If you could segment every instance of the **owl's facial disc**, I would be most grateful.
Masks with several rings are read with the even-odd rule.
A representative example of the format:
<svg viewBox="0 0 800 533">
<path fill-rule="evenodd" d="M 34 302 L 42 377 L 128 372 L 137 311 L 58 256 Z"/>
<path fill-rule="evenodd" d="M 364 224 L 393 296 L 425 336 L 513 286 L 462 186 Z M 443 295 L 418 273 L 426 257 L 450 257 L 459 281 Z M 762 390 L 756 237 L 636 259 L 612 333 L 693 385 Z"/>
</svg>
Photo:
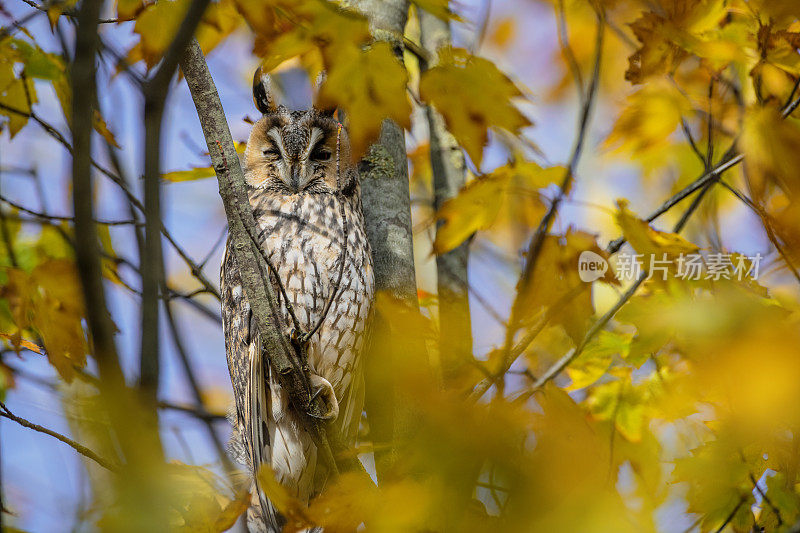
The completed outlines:
<svg viewBox="0 0 800 533">
<path fill-rule="evenodd" d="M 334 149 L 335 151 L 335 138 L 331 141 L 323 128 L 316 126 L 306 126 L 292 122 L 285 125 L 276 124 L 266 130 L 265 135 L 252 135 L 247 154 L 248 168 L 251 172 L 251 183 L 257 186 L 271 186 L 289 194 L 298 194 L 302 192 L 333 192 L 336 188 Z"/>
</svg>

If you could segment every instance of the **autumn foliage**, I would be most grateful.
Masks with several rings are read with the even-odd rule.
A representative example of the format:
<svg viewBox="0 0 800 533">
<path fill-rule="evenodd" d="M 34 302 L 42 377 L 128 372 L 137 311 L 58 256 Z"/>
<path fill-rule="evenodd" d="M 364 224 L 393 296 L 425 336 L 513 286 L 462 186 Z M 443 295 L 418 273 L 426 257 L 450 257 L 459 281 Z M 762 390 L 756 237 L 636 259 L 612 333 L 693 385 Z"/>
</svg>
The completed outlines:
<svg viewBox="0 0 800 533">
<path fill-rule="evenodd" d="M 356 2 L 324 0 L 217 0 L 207 7 L 194 35 L 209 58 L 232 40 L 245 40 L 252 59 L 234 85 L 247 87 L 250 66 L 259 65 L 292 88 L 290 76 L 301 72 L 311 85 L 314 106 L 339 109 L 349 131 L 354 156 L 374 167 L 385 163 L 374 146 L 387 119 L 405 129 L 419 299 L 411 303 L 381 291 L 375 305 L 388 330 L 374 333 L 372 353 L 400 354 L 376 362 L 391 379 L 392 421 L 364 416 L 357 447 L 342 454 L 360 458 L 364 467 L 341 472 L 307 507 L 276 481 L 267 467 L 258 474 L 266 495 L 287 518 L 285 532 L 323 525 L 325 532 L 490 531 L 624 532 L 669 531 L 790 532 L 800 529 L 800 77 L 800 2 L 792 0 L 561 0 L 496 1 L 498 13 L 484 22 L 467 1 L 412 0 L 403 36 L 375 28 Z M 130 387 L 110 392 L 100 377 L 77 268 L 74 217 L 52 215 L 35 193 L 13 195 L 0 192 L 0 412 L 4 455 L 9 424 L 21 424 L 48 440 L 47 429 L 17 415 L 27 403 L 21 388 L 29 362 L 46 357 L 53 369 L 46 378 L 64 411 L 69 443 L 83 457 L 91 500 L 81 512 L 64 515 L 77 529 L 160 530 L 223 531 L 233 527 L 248 505 L 250 486 L 219 449 L 214 464 L 195 462 L 190 454 L 161 453 L 157 413 L 172 409 L 162 386 L 155 406 L 135 394 L 136 375 L 123 365 Z M 0 121 L 3 176 L 38 164 L 19 139 L 27 133 L 70 155 L 70 29 L 82 3 L 23 1 L 12 12 L 0 11 Z M 140 151 L 107 108 L 94 110 L 96 181 L 122 188 L 129 209 L 114 220 L 97 219 L 97 241 L 107 291 L 137 301 L 141 293 L 136 233 L 144 220 L 135 177 L 127 176 L 119 155 Z M 105 6 L 100 53 L 108 78 L 135 85 L 157 69 L 193 2 L 189 0 L 120 0 Z M 435 261 L 466 243 L 470 251 L 469 281 L 474 349 L 454 365 L 446 353 L 459 342 L 440 333 Z M 216 314 L 217 263 L 200 260 L 210 244 L 188 251 L 165 231 L 164 248 L 174 255 L 161 288 L 165 306 Z M 434 108 L 458 146 L 465 185 L 439 203 L 426 108 Z M 196 425 L 227 435 L 223 418 L 231 392 L 199 389 L 185 410 Z M 162 164 L 163 187 L 209 184 L 215 166 L 204 153 L 179 168 Z M 469 34 L 431 52 L 421 46 L 425 13 Z M 18 510 L 6 479 L 2 482 L 3 524 L 25 528 L 37 505 Z M 133 406 L 143 434 L 121 432 L 112 421 L 116 395 Z M 534 50 L 547 75 L 524 70 L 531 45 L 530 27 L 547 28 L 548 46 Z M 111 311 L 116 326 L 138 338 L 137 322 Z M 392 443 L 375 443 L 372 430 L 394 423 Z M 159 453 L 134 463 L 139 437 Z M 191 209 L 224 225 L 220 210 L 194 204 Z M 48 20 L 47 31 L 28 29 L 38 17 Z"/>
</svg>

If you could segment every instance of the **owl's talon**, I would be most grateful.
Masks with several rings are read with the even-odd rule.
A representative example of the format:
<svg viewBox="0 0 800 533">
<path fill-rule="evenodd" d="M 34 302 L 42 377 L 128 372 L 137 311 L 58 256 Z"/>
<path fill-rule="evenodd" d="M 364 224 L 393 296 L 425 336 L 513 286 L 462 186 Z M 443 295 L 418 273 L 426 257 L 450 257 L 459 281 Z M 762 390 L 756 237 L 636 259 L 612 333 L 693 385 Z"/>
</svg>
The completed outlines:
<svg viewBox="0 0 800 533">
<path fill-rule="evenodd" d="M 308 412 L 309 416 L 323 420 L 334 420 L 338 417 L 339 411 L 338 401 L 336 398 L 334 390 L 331 384 L 324 378 L 315 374 L 311 374 L 310 378 L 312 393 L 310 404 L 313 404 L 317 397 L 321 397 L 324 411 L 321 415 L 313 412 Z"/>
</svg>

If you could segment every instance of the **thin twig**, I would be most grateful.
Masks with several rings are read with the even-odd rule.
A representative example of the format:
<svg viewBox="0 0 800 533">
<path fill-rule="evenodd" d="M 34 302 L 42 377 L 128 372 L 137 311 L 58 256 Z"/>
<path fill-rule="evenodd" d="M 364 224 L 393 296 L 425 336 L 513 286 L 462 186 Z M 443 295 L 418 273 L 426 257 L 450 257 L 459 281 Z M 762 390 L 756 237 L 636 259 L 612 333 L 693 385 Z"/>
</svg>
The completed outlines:
<svg viewBox="0 0 800 533">
<path fill-rule="evenodd" d="M 583 76 L 581 70 L 573 50 L 570 44 L 569 39 L 566 22 L 566 15 L 565 11 L 564 0 L 558 0 L 557 10 L 558 24 L 558 40 L 568 65 L 571 70 L 577 87 L 579 97 L 582 102 L 585 98 Z"/>
<path fill-rule="evenodd" d="M 576 169 L 580 159 L 588 130 L 589 121 L 594 105 L 599 83 L 604 38 L 605 22 L 605 13 L 599 6 L 596 11 L 597 21 L 597 28 L 593 74 L 583 103 L 576 140 L 558 193 L 551 203 L 549 208 L 531 239 L 526 255 L 526 261 L 518 284 L 517 296 L 512 306 L 511 314 L 505 338 L 504 351 L 509 352 L 518 328 L 518 319 L 520 300 L 520 295 L 525 294 L 531 282 L 545 238 L 551 227 L 561 202 L 569 191 L 573 182 Z"/>
<path fill-rule="evenodd" d="M 101 457 L 96 453 L 79 443 L 67 437 L 52 430 L 31 422 L 15 415 L 8 409 L 4 403 L 0 402 L 0 416 L 7 418 L 25 427 L 50 436 L 68 445 L 80 454 L 94 461 L 105 468 L 111 471 L 117 471 L 119 468 Z"/>
<path fill-rule="evenodd" d="M 0 201 L 22 212 L 33 216 L 44 221 L 57 221 L 74 222 L 74 216 L 66 216 L 52 215 L 30 209 L 5 197 L 0 194 Z M 110 226 L 133 225 L 138 223 L 134 220 L 109 220 L 95 219 L 95 224 Z"/>
<path fill-rule="evenodd" d="M 54 7 L 60 4 L 64 4 L 66 2 L 60 1 L 49 2 L 45 4 L 38 4 L 32 0 L 21 0 L 26 4 L 42 12 L 48 12 L 51 7 Z M 124 22 L 124 20 L 118 19 L 99 19 L 97 24 L 115 24 L 120 22 Z M 71 10 L 66 10 L 61 12 L 61 14 L 71 18 L 77 18 L 77 14 Z"/>
<path fill-rule="evenodd" d="M 648 222 L 652 222 L 676 205 L 696 191 L 703 188 L 707 183 L 716 181 L 721 173 L 739 164 L 744 158 L 742 154 L 735 155 L 735 151 L 732 147 L 716 166 L 702 175 L 684 188 L 676 193 L 667 200 L 645 219 Z M 619 238 L 610 242 L 607 248 L 608 253 L 616 253 L 626 241 L 624 237 Z"/>
<path fill-rule="evenodd" d="M 774 504 L 769 497 L 765 491 L 759 486 L 758 481 L 752 473 L 753 472 L 749 472 L 748 474 L 752 484 L 755 489 L 761 496 L 763 500 L 776 516 L 778 523 L 778 527 L 782 526 L 784 522 L 780 510 Z"/>
<path fill-rule="evenodd" d="M 19 20 L 12 21 L 10 26 L 0 28 L 0 39 L 3 39 L 7 36 L 11 35 L 18 29 L 35 17 L 39 14 L 35 12 L 28 14 Z"/>
<path fill-rule="evenodd" d="M 194 373 L 187 350 L 186 349 L 169 302 L 165 300 L 163 303 L 167 321 L 174 344 L 196 403 L 197 416 L 205 422 L 210 437 L 217 453 L 226 471 L 231 474 L 235 469 L 228 456 L 224 446 L 212 423 L 217 418 L 212 416 L 207 411 L 201 389 Z M 162 281 L 166 278 L 162 275 Z M 176 408 L 176 406 L 170 406 Z"/>
<path fill-rule="evenodd" d="M 471 48 L 473 54 L 477 53 L 485 39 L 491 17 L 492 0 L 484 0 L 484 11 L 481 23 Z"/>
<path fill-rule="evenodd" d="M 723 180 L 719 180 L 719 183 L 733 194 L 756 214 L 758 215 L 761 220 L 768 238 L 790 270 L 796 280 L 800 283 L 800 273 L 790 257 L 783 247 L 774 231 L 770 215 L 745 194 Z"/>
<path fill-rule="evenodd" d="M 545 310 L 539 319 L 511 349 L 504 357 L 503 361 L 495 373 L 478 383 L 469 394 L 473 401 L 479 400 L 493 384 L 497 383 L 536 338 L 556 315 L 568 304 L 582 292 L 590 288 L 588 284 L 582 283 L 566 293 L 556 302 Z M 532 381 L 536 381 L 535 377 L 531 374 Z"/>
<path fill-rule="evenodd" d="M 691 147 L 693 151 L 697 156 L 703 164 L 705 164 L 706 158 L 697 145 L 696 142 L 686 121 L 682 116 L 681 121 L 681 126 L 685 136 Z"/>
<path fill-rule="evenodd" d="M 220 299 L 219 291 L 214 286 L 205 276 L 200 267 L 195 263 L 167 229 L 162 220 L 160 230 L 171 246 L 189 268 L 191 273 L 216 299 Z M 63 145 L 70 155 L 74 155 L 73 147 L 58 130 L 42 119 L 39 115 L 32 111 L 28 113 L 1 103 L 0 108 L 32 119 L 38 123 L 46 132 Z M 131 191 L 123 178 L 100 165 L 92 158 L 90 160 L 91 166 L 107 177 L 119 187 L 128 199 L 136 208 L 139 212 L 144 213 L 145 209 L 143 204 Z"/>
<path fill-rule="evenodd" d="M 160 355 L 159 315 L 160 305 L 159 290 L 165 287 L 161 230 L 162 225 L 160 196 L 161 174 L 161 138 L 163 115 L 170 82 L 175 73 L 178 62 L 201 20 L 210 0 L 192 0 L 175 36 L 170 43 L 157 70 L 141 89 L 144 95 L 145 152 L 144 157 L 144 213 L 145 217 L 144 246 L 141 252 L 142 295 L 141 304 L 142 313 L 139 387 L 154 404 L 156 400 L 160 370 Z"/>
<path fill-rule="evenodd" d="M 631 286 L 618 300 L 611 309 L 592 325 L 578 345 L 555 363 L 536 381 L 525 395 L 525 397 L 538 390 L 562 371 L 580 355 L 592 339 L 602 330 L 621 308 L 635 293 L 638 288 L 648 277 L 647 272 L 643 272 Z M 673 228 L 673 232 L 678 233 L 683 229 L 689 218 L 699 206 L 703 198 L 714 182 L 710 180 L 696 197 Z"/>
<path fill-rule="evenodd" d="M 195 406 L 183 405 L 163 400 L 158 401 L 158 407 L 162 409 L 172 410 L 182 412 L 204 421 L 206 422 L 221 421 L 227 421 L 227 416 L 210 412 L 204 408 L 199 406 Z"/>
<path fill-rule="evenodd" d="M 738 511 L 745 502 L 745 497 L 742 497 L 734 508 L 719 527 L 719 528 L 715 530 L 715 533 L 721 533 L 733 519 Z"/>
</svg>

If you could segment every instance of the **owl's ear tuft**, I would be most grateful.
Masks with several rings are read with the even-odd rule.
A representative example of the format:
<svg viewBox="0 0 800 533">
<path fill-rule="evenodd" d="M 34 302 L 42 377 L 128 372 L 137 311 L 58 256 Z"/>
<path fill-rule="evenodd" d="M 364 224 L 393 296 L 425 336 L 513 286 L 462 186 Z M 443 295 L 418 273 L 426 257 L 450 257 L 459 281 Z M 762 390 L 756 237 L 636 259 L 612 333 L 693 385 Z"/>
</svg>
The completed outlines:
<svg viewBox="0 0 800 533">
<path fill-rule="evenodd" d="M 259 67 L 254 74 L 253 85 L 253 96 L 257 109 L 263 114 L 273 113 L 276 109 L 272 92 L 272 85 L 270 76 Z"/>
</svg>

